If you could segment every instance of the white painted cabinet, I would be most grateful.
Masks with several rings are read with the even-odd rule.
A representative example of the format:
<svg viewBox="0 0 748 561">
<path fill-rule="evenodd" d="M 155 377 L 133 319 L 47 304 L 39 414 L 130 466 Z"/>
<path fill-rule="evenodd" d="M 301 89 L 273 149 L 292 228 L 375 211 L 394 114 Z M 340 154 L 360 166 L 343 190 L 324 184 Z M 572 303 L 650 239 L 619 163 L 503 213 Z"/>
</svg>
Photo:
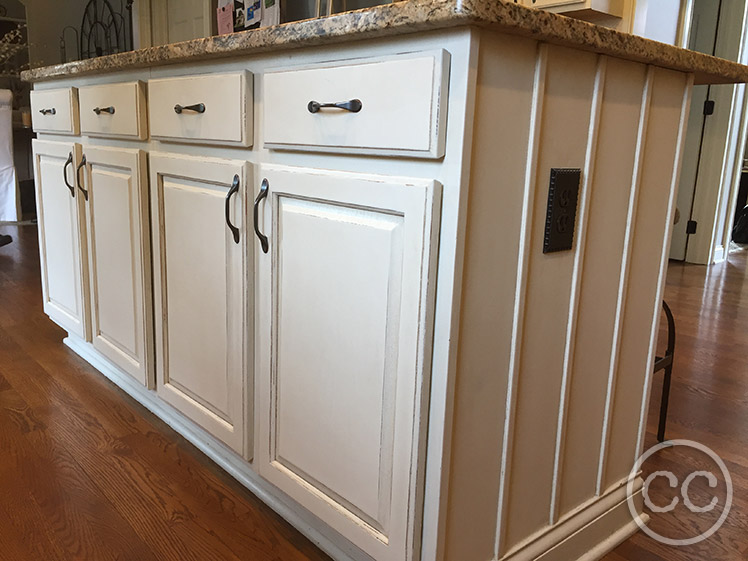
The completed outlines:
<svg viewBox="0 0 748 561">
<path fill-rule="evenodd" d="M 623 17 L 624 13 L 624 0 L 524 0 L 524 4 L 531 7 L 547 9 L 559 13 L 579 14 L 580 13 L 592 13 L 600 15 L 606 15 L 618 17 Z"/>
<path fill-rule="evenodd" d="M 257 226 L 260 234 L 268 236 L 269 251 L 264 254 L 258 242 L 257 345 L 258 462 L 260 474 L 378 561 L 414 560 L 420 516 L 418 465 L 425 427 L 425 399 L 430 371 L 431 313 L 440 186 L 434 181 L 262 165 L 256 184 L 260 191 Z"/>
<path fill-rule="evenodd" d="M 82 338 L 89 338 L 87 306 L 87 280 L 84 266 L 86 262 L 86 238 L 83 214 L 82 198 L 75 184 L 75 169 L 81 157 L 80 145 L 75 143 L 34 140 L 33 144 L 41 270 L 44 311 L 50 318 L 67 331 Z"/>
<path fill-rule="evenodd" d="M 150 266 L 150 240 L 148 218 L 148 190 L 145 152 L 141 150 L 83 145 L 83 158 L 76 174 L 79 191 L 85 201 L 86 210 L 91 302 L 92 344 L 100 353 L 144 385 L 152 385 L 153 354 L 151 281 Z"/>
<path fill-rule="evenodd" d="M 251 449 L 244 440 L 250 433 L 244 429 L 248 418 L 246 368 L 252 332 L 246 294 L 251 293 L 253 284 L 247 274 L 246 184 L 249 179 L 248 166 L 245 161 L 182 156 L 152 152 L 150 157 L 156 349 L 159 396 L 240 454 Z"/>
<path fill-rule="evenodd" d="M 264 146 L 271 149 L 385 155 L 421 158 L 442 158 L 445 148 L 450 54 L 444 49 L 431 51 L 340 61 L 328 64 L 277 69 L 263 74 L 263 106 Z"/>
</svg>

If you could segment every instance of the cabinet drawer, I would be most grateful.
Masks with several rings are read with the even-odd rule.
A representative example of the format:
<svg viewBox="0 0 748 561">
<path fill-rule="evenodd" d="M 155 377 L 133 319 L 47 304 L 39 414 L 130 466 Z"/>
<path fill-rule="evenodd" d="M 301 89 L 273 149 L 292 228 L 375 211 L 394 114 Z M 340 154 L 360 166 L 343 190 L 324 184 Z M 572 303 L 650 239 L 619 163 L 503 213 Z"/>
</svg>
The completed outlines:
<svg viewBox="0 0 748 561">
<path fill-rule="evenodd" d="M 530 0 L 525 4 L 532 7 L 546 9 L 549 11 L 557 13 L 596 13 L 609 16 L 618 17 L 623 17 L 624 13 L 624 4 L 623 0 Z"/>
<path fill-rule="evenodd" d="M 382 59 L 363 59 L 356 62 L 304 69 L 285 69 L 266 73 L 263 79 L 264 147 L 279 149 L 438 158 L 444 155 L 449 56 L 445 50 L 431 52 L 406 54 Z M 336 107 L 318 108 L 313 105 L 354 101 L 360 101 L 360 107 L 348 107 L 354 111 Z"/>
<path fill-rule="evenodd" d="M 81 87 L 79 93 L 80 107 L 81 133 L 94 136 L 130 137 L 140 139 L 147 139 L 147 132 L 145 102 L 145 86 L 141 81 Z"/>
<path fill-rule="evenodd" d="M 148 90 L 148 101 L 152 137 L 169 141 L 227 144 L 246 146 L 252 145 L 252 91 L 251 74 L 247 72 L 228 73 L 150 80 Z"/>
<path fill-rule="evenodd" d="M 63 88 L 50 90 L 31 90 L 31 107 L 34 132 L 49 132 L 74 135 L 79 134 L 80 128 L 79 119 L 78 88 Z"/>
</svg>

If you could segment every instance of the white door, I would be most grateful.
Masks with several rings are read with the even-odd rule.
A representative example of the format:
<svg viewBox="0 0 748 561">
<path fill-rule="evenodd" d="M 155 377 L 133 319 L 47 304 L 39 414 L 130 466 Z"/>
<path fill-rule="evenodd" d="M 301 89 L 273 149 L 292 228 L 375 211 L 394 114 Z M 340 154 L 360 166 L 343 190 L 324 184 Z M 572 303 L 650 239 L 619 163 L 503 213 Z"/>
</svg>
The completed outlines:
<svg viewBox="0 0 748 561">
<path fill-rule="evenodd" d="M 688 240 L 687 228 L 692 212 L 704 134 L 705 118 L 704 111 L 705 103 L 710 97 L 710 86 L 697 85 L 693 89 L 682 162 L 676 206 L 680 220 L 673 227 L 669 259 L 685 260 Z M 694 2 L 689 49 L 714 55 L 720 13 L 720 1 L 710 0 L 698 0 Z"/>
<path fill-rule="evenodd" d="M 251 341 L 252 333 L 245 293 L 253 288 L 246 271 L 247 238 L 245 194 L 249 173 L 245 161 L 180 156 L 160 153 L 150 153 L 151 208 L 154 268 L 154 302 L 156 322 L 157 391 L 162 398 L 236 451 L 244 453 L 247 395 L 245 344 Z"/>
<path fill-rule="evenodd" d="M 434 181 L 268 166 L 263 166 L 259 179 L 264 179 L 257 226 L 260 234 L 268 236 L 268 254 L 256 243 L 258 259 L 257 348 L 258 463 L 260 474 L 378 561 L 412 560 L 418 544 L 420 448 L 425 427 L 425 405 L 430 368 L 431 315 L 440 186 Z"/>
<path fill-rule="evenodd" d="M 150 261 L 150 237 L 148 219 L 148 196 L 145 151 L 120 148 L 108 148 L 86 145 L 83 149 L 82 167 L 77 178 L 86 206 L 91 304 L 92 344 L 98 351 L 144 385 L 152 385 L 152 311 Z"/>
<path fill-rule="evenodd" d="M 210 36 L 212 35 L 212 22 L 216 15 L 215 11 L 211 9 L 213 3 L 209 0 L 153 0 L 154 4 L 154 10 L 163 14 L 166 19 L 166 39 L 163 43 L 172 43 Z"/>
<path fill-rule="evenodd" d="M 55 322 L 70 333 L 86 339 L 89 335 L 87 300 L 87 280 L 84 266 L 86 262 L 85 231 L 83 216 L 82 198 L 75 184 L 75 171 L 80 159 L 80 144 L 34 140 L 33 145 L 36 186 L 39 243 L 44 311 Z"/>
</svg>

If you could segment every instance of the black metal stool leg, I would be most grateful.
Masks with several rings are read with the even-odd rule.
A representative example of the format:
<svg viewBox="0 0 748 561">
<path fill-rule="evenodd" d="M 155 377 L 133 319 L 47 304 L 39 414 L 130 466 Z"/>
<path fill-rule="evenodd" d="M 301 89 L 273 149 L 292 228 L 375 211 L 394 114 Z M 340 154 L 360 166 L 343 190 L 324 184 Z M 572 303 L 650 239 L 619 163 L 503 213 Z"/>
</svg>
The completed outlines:
<svg viewBox="0 0 748 561">
<path fill-rule="evenodd" d="M 669 401 L 669 397 L 671 381 L 672 367 L 672 362 L 664 371 L 664 372 L 659 420 L 659 424 L 657 438 L 658 442 L 663 442 L 665 439 L 665 434 Z"/>
<path fill-rule="evenodd" d="M 664 371 L 658 430 L 657 438 L 659 442 L 663 442 L 665 438 L 669 400 L 676 338 L 674 318 L 670 309 L 666 302 L 663 299 L 663 308 L 666 316 L 668 327 L 668 343 L 664 358 L 656 360 L 655 371 L 663 369 Z"/>
</svg>

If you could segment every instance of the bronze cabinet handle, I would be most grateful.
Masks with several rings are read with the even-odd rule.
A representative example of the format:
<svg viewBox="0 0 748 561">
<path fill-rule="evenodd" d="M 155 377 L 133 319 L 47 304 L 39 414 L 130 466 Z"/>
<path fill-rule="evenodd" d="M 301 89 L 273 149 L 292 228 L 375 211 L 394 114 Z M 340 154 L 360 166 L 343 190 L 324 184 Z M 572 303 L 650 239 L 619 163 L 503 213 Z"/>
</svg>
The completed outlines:
<svg viewBox="0 0 748 561">
<path fill-rule="evenodd" d="M 75 195 L 75 187 L 68 182 L 67 175 L 67 167 L 73 164 L 73 155 L 70 151 L 68 158 L 65 163 L 63 167 L 63 179 L 65 184 L 70 191 L 72 197 L 76 196 Z"/>
<path fill-rule="evenodd" d="M 180 114 L 184 111 L 193 111 L 197 113 L 204 113 L 207 107 L 202 103 L 198 103 L 193 105 L 183 106 L 179 104 L 174 106 L 175 113 Z"/>
<path fill-rule="evenodd" d="M 237 245 L 240 241 L 240 230 L 232 224 L 230 217 L 230 200 L 233 195 L 238 192 L 240 183 L 239 175 L 234 175 L 233 181 L 232 185 L 227 194 L 225 200 L 225 219 L 228 227 L 232 233 L 234 241 Z"/>
<path fill-rule="evenodd" d="M 85 201 L 88 201 L 88 192 L 83 186 L 83 181 L 80 175 L 81 170 L 85 167 L 86 163 L 86 157 L 84 154 L 81 161 L 77 167 L 76 172 L 76 177 L 78 185 L 79 190 L 83 193 Z"/>
<path fill-rule="evenodd" d="M 358 99 L 352 99 L 346 102 L 326 103 L 321 103 L 313 100 L 309 102 L 307 108 L 310 113 L 318 113 L 323 108 L 331 108 L 340 109 L 354 113 L 360 112 L 364 104 Z"/>
<path fill-rule="evenodd" d="M 254 230 L 260 242 L 263 253 L 268 253 L 269 247 L 268 238 L 259 230 L 259 205 L 261 201 L 267 197 L 269 190 L 269 183 L 267 179 L 263 179 L 260 190 L 254 202 L 253 217 L 254 215 Z"/>
</svg>

